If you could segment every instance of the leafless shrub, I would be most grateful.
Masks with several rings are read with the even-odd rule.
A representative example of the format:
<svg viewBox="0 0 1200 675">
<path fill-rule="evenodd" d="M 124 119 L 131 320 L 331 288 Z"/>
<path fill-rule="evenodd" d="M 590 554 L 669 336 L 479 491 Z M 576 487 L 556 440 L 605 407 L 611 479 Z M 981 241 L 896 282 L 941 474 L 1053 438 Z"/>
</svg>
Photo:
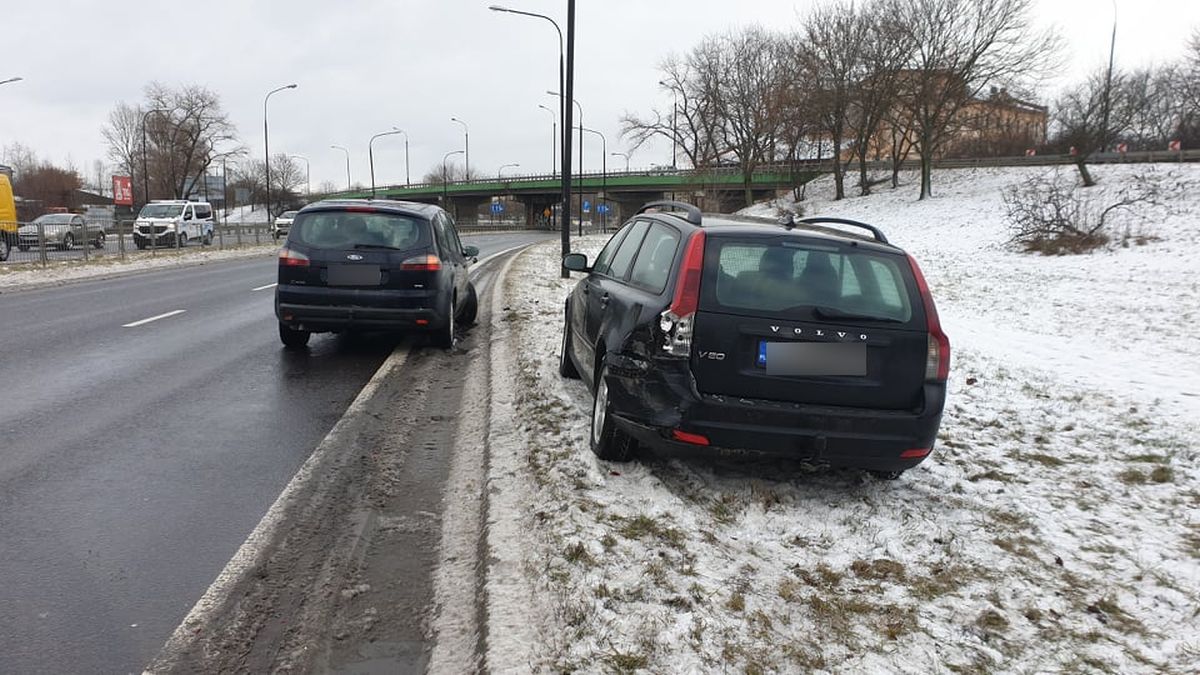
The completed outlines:
<svg viewBox="0 0 1200 675">
<path fill-rule="evenodd" d="M 1006 188 L 1003 196 L 1007 217 L 1012 233 L 1011 241 L 1021 246 L 1025 251 L 1053 255 L 1077 254 L 1091 251 L 1109 244 L 1111 237 L 1107 230 L 1113 214 L 1138 204 L 1153 204 L 1157 202 L 1158 190 L 1156 185 L 1142 176 L 1134 176 L 1133 185 L 1122 191 L 1112 203 L 1102 204 L 1090 195 L 1084 195 L 1073 185 L 1065 185 L 1057 180 L 1057 174 L 1034 176 Z"/>
</svg>

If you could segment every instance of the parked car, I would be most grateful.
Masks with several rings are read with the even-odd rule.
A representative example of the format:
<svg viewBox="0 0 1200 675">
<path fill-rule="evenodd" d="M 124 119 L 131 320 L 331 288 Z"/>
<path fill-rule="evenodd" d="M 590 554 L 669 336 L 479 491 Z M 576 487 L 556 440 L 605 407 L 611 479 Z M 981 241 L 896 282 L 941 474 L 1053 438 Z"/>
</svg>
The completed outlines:
<svg viewBox="0 0 1200 675">
<path fill-rule="evenodd" d="M 675 202 L 653 202 L 615 234 L 591 265 L 581 253 L 563 258 L 566 270 L 587 273 L 566 299 L 559 372 L 566 377 L 582 377 L 594 392 L 590 447 L 602 460 L 629 460 L 638 446 L 689 451 L 710 447 L 723 452 L 780 455 L 827 465 L 861 468 L 891 479 L 924 460 L 933 449 L 945 399 L 951 349 L 918 263 L 871 225 L 831 218 L 777 221 L 703 215 L 694 206 Z"/>
<path fill-rule="evenodd" d="M 21 226 L 18 230 L 18 248 L 22 251 L 27 251 L 31 248 L 44 245 L 48 248 L 52 247 L 61 250 L 70 250 L 78 243 L 91 245 L 97 249 L 103 249 L 106 237 L 106 233 L 101 225 L 87 222 L 81 215 L 65 213 L 52 213 L 37 217 L 31 223 Z"/>
<path fill-rule="evenodd" d="M 205 246 L 212 243 L 214 228 L 213 210 L 208 202 L 193 202 L 185 200 L 155 200 L 143 206 L 134 224 L 133 235 L 134 244 L 140 249 L 156 246 L 184 247 L 191 241 L 201 241 Z"/>
<path fill-rule="evenodd" d="M 294 210 L 282 212 L 272 223 L 271 232 L 273 239 L 277 241 L 281 238 L 287 236 L 290 227 L 298 211 Z"/>
<path fill-rule="evenodd" d="M 422 332 L 432 334 L 437 345 L 452 347 L 457 323 L 471 324 L 477 312 L 477 294 L 468 277 L 468 262 L 479 254 L 475 246 L 463 246 L 451 217 L 438 206 L 389 200 L 328 200 L 305 207 L 298 212 L 279 255 L 275 305 L 281 341 L 291 349 L 305 346 L 312 332 L 337 332 L 356 330 Z"/>
</svg>

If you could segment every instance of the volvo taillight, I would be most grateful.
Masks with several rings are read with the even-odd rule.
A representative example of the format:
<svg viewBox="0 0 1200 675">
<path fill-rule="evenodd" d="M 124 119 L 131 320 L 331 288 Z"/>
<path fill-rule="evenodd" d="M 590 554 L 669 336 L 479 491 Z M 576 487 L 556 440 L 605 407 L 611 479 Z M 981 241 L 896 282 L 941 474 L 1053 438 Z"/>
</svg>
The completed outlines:
<svg viewBox="0 0 1200 675">
<path fill-rule="evenodd" d="M 948 378 L 950 359 L 950 346 L 948 338 L 942 330 L 937 310 L 926 281 L 915 259 L 910 254 L 908 258 L 912 272 L 918 286 L 926 316 L 928 333 L 927 344 L 927 356 L 925 374 L 925 380 L 943 382 Z"/>
<path fill-rule="evenodd" d="M 698 308 L 700 284 L 703 270 L 705 235 L 703 231 L 697 231 L 687 242 L 677 281 L 672 303 L 669 308 L 660 315 L 660 328 L 664 335 L 663 350 L 666 355 L 681 358 L 690 357 L 695 315 Z"/>
<path fill-rule="evenodd" d="M 311 264 L 309 258 L 304 254 L 286 247 L 280 249 L 278 256 L 280 265 L 288 267 L 307 267 Z"/>
<path fill-rule="evenodd" d="M 441 264 L 440 259 L 435 255 L 427 254 L 414 257 L 404 260 L 401 264 L 401 269 L 407 271 L 437 271 L 441 269 Z"/>
</svg>

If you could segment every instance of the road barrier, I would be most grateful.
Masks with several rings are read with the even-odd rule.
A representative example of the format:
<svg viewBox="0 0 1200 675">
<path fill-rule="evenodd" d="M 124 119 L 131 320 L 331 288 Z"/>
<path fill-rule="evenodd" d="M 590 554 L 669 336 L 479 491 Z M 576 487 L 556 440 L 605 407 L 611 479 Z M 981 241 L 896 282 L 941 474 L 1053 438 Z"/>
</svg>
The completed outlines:
<svg viewBox="0 0 1200 675">
<path fill-rule="evenodd" d="M 176 254 L 192 250 L 226 250 L 273 243 L 270 227 L 265 223 L 214 223 L 212 240 L 185 240 L 178 236 L 178 226 L 161 231 L 153 230 L 143 248 L 134 240 L 132 220 L 114 221 L 91 218 L 75 224 L 64 225 L 41 222 L 20 223 L 16 235 L 0 245 L 0 265 L 49 267 L 47 266 L 104 261 L 123 261 L 140 257 Z"/>
</svg>

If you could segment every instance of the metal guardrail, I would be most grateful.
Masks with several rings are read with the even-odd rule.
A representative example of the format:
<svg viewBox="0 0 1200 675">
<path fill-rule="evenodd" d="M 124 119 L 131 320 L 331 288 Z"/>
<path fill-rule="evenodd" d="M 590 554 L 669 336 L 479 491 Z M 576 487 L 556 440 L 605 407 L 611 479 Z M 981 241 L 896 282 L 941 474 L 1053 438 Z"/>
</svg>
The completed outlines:
<svg viewBox="0 0 1200 675">
<path fill-rule="evenodd" d="M 83 228 L 31 223 L 18 223 L 15 233 L 3 232 L 11 247 L 0 246 L 0 254 L 8 251 L 7 259 L 0 262 L 5 265 L 48 266 L 52 264 L 82 263 L 99 260 L 112 260 L 123 261 L 131 258 L 176 253 L 186 250 L 226 250 L 273 243 L 270 227 L 265 223 L 214 223 L 211 241 L 184 240 L 176 235 L 178 230 L 161 233 L 152 232 L 149 240 L 141 239 L 144 249 L 134 240 L 133 221 L 109 221 L 90 219 Z"/>
</svg>

